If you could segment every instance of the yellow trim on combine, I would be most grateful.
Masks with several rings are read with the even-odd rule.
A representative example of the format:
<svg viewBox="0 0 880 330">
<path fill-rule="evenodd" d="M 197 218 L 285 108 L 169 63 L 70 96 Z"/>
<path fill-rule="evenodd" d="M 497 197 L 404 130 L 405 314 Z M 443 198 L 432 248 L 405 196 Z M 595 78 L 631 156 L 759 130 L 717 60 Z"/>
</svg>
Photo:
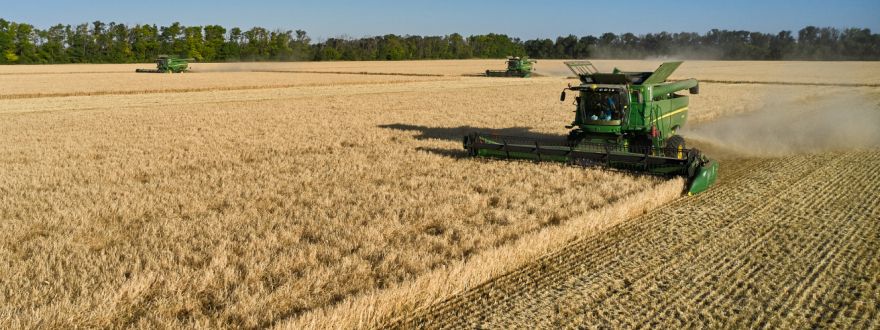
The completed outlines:
<svg viewBox="0 0 880 330">
<path fill-rule="evenodd" d="M 681 108 L 666 114 L 652 121 L 652 123 L 665 118 L 679 113 L 688 110 L 688 107 L 684 107 L 682 108 Z"/>
</svg>

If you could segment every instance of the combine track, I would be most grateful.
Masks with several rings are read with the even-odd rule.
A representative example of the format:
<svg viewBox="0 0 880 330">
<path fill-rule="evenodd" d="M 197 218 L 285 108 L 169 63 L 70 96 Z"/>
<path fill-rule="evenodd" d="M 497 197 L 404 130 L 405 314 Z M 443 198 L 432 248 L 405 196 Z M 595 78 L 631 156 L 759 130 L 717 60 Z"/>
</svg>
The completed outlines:
<svg viewBox="0 0 880 330">
<path fill-rule="evenodd" d="M 533 263 L 391 324 L 398 328 L 566 328 L 590 326 L 687 328 L 694 327 L 789 327 L 802 328 L 829 327 L 880 328 L 880 185 L 880 152 L 857 152 L 829 155 L 799 155 L 781 159 L 741 161 L 724 171 L 721 184 L 706 193 L 677 201 L 597 235 L 576 242 Z"/>
</svg>

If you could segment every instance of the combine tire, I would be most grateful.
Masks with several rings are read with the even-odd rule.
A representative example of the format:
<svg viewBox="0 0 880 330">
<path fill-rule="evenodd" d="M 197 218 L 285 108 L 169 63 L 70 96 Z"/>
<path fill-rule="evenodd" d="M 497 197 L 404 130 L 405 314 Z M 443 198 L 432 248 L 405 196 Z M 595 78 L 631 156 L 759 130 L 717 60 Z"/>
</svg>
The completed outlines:
<svg viewBox="0 0 880 330">
<path fill-rule="evenodd" d="M 682 152 L 686 147 L 684 138 L 678 135 L 674 135 L 667 140 L 664 150 L 664 155 L 668 157 L 673 157 L 681 159 L 685 156 Z"/>
</svg>

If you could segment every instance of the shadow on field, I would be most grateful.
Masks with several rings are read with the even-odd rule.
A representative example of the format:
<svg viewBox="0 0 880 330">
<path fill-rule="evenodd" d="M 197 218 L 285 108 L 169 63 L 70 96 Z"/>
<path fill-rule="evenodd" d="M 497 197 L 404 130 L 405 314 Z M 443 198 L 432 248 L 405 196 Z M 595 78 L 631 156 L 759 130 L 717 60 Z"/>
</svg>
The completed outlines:
<svg viewBox="0 0 880 330">
<path fill-rule="evenodd" d="M 385 124 L 377 127 L 388 129 L 401 131 L 416 132 L 419 134 L 414 137 L 418 140 L 440 139 L 441 140 L 453 141 L 461 143 L 464 136 L 474 132 L 510 136 L 518 136 L 532 138 L 542 140 L 558 140 L 564 136 L 558 135 L 534 132 L 529 127 L 516 127 L 497 129 L 468 126 L 450 127 L 430 127 L 417 125 L 403 124 Z M 458 159 L 467 157 L 466 151 L 461 147 L 454 149 L 435 148 L 423 147 L 417 147 L 416 150 L 425 151 L 447 157 Z"/>
</svg>

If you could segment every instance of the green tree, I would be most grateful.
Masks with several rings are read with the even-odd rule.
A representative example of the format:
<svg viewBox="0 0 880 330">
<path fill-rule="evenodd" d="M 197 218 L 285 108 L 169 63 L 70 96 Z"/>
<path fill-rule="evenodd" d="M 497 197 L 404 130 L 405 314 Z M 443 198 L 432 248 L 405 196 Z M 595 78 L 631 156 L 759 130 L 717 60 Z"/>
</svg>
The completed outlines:
<svg viewBox="0 0 880 330">
<path fill-rule="evenodd" d="M 407 53 L 403 43 L 400 38 L 401 37 L 391 34 L 393 35 L 387 35 L 383 37 L 383 43 L 378 52 L 380 59 L 385 60 L 402 60 L 407 58 Z"/>
<path fill-rule="evenodd" d="M 183 37 L 183 27 L 177 21 L 167 27 L 160 27 L 160 52 L 172 55 L 185 56 L 187 53 L 187 44 Z"/>
<path fill-rule="evenodd" d="M 12 23 L 0 18 L 0 63 L 15 63 L 18 61 L 18 57 L 15 53 L 14 41 L 14 37 L 15 33 L 12 30 L 11 24 Z"/>
<path fill-rule="evenodd" d="M 215 61 L 226 57 L 225 49 L 224 49 L 226 29 L 218 25 L 209 25 L 204 27 L 205 41 L 203 51 L 204 60 L 209 61 Z"/>
<path fill-rule="evenodd" d="M 270 45 L 269 47 L 270 37 L 268 32 L 265 28 L 259 27 L 254 27 L 243 33 L 246 43 L 242 51 L 244 59 L 253 60 L 266 60 L 270 55 Z"/>
<path fill-rule="evenodd" d="M 158 29 L 155 25 L 137 25 L 132 28 L 131 34 L 133 59 L 139 62 L 147 62 L 152 60 L 159 55 L 160 44 L 159 40 Z"/>
<path fill-rule="evenodd" d="M 664 31 L 639 35 L 628 33 L 618 35 L 609 32 L 598 37 L 586 36 L 580 38 L 570 35 L 554 39 L 537 39 L 524 41 L 501 34 L 472 35 L 466 38 L 459 34 L 445 36 L 391 35 L 357 38 L 331 38 L 321 43 L 313 44 L 305 31 L 271 30 L 256 26 L 245 32 L 238 28 L 227 29 L 218 25 L 184 27 L 178 21 L 169 26 L 143 25 L 128 26 L 112 22 L 108 24 L 98 21 L 71 26 L 58 24 L 43 30 L 26 23 L 18 23 L 0 19 L 0 63 L 86 63 L 150 61 L 160 54 L 187 56 L 203 61 L 268 60 L 383 60 L 477 58 L 499 58 L 510 55 L 528 55 L 535 58 L 643 58 L 649 56 L 685 56 L 691 58 L 716 58 L 738 60 L 814 59 L 819 60 L 880 60 L 880 36 L 867 29 L 852 28 L 841 30 L 835 28 L 808 26 L 798 31 L 796 39 L 789 30 L 773 34 L 740 30 L 725 30 L 713 29 L 703 34 L 691 32 L 669 33 Z"/>
<path fill-rule="evenodd" d="M 491 33 L 487 35 L 480 35 L 472 36 L 467 39 L 470 46 L 473 52 L 473 57 L 484 58 L 503 58 L 510 55 L 519 56 L 525 55 L 525 50 L 522 44 L 519 40 L 512 39 L 507 35 Z"/>
<path fill-rule="evenodd" d="M 198 61 L 204 60 L 203 51 L 204 53 L 204 39 L 202 35 L 202 27 L 198 26 L 193 26 L 184 28 L 184 41 L 186 46 L 185 51 L 186 56 L 194 59 Z"/>
<path fill-rule="evenodd" d="M 44 40 L 40 47 L 40 53 L 43 58 L 42 62 L 53 63 L 69 63 L 65 49 L 66 33 L 65 31 L 71 27 L 58 24 L 44 31 L 39 31 L 40 39 Z"/>
<path fill-rule="evenodd" d="M 526 52 L 530 57 L 537 58 L 556 58 L 560 57 L 556 55 L 556 49 L 552 40 L 548 39 L 535 39 L 533 40 L 529 40 L 524 43 L 524 47 Z"/>
<path fill-rule="evenodd" d="M 795 45 L 795 41 L 792 36 L 791 31 L 780 31 L 776 36 L 771 39 L 769 46 L 768 59 L 773 60 L 780 60 L 784 59 L 787 55 L 791 53 Z"/>
<path fill-rule="evenodd" d="M 92 40 L 94 40 L 94 47 L 91 52 L 91 62 L 105 62 L 110 60 L 108 54 L 112 43 L 110 35 L 106 32 L 106 24 L 100 21 L 94 21 L 92 24 L 92 28 L 91 32 L 92 36 Z"/>
<path fill-rule="evenodd" d="M 9 27 L 15 31 L 14 40 L 14 53 L 19 63 L 38 63 L 40 59 L 38 55 L 37 48 L 33 40 L 36 39 L 36 33 L 32 25 L 23 23 L 12 23 Z"/>
<path fill-rule="evenodd" d="M 324 45 L 317 54 L 316 60 L 321 61 L 335 61 L 341 59 L 341 53 L 333 47 L 328 46 Z"/>
<path fill-rule="evenodd" d="M 602 34 L 598 39 L 597 52 L 598 57 L 603 58 L 613 58 L 617 56 L 617 50 L 620 43 L 617 35 L 610 32 Z"/>
<path fill-rule="evenodd" d="M 561 37 L 557 38 L 556 45 L 556 50 L 555 54 L 560 58 L 567 59 L 577 58 L 577 45 L 578 41 L 577 37 L 573 35 L 570 35 L 566 37 Z"/>
<path fill-rule="evenodd" d="M 312 58 L 311 50 L 310 46 L 311 40 L 307 35 L 306 31 L 302 30 L 295 30 L 295 39 L 291 41 L 292 57 L 291 59 L 296 60 L 304 60 Z"/>
<path fill-rule="evenodd" d="M 132 42 L 130 36 L 131 32 L 127 26 L 123 24 L 119 24 L 111 22 L 108 29 L 108 33 L 110 38 L 110 44 L 107 57 L 107 61 L 114 63 L 126 63 L 134 61 L 134 54 L 132 50 Z"/>
<path fill-rule="evenodd" d="M 877 36 L 872 34 L 870 29 L 848 28 L 841 33 L 840 42 L 841 55 L 843 59 L 850 60 L 863 60 L 870 59 L 872 54 L 876 56 L 879 50 L 878 47 Z"/>
<path fill-rule="evenodd" d="M 68 29 L 64 30 L 67 35 L 66 39 L 68 44 L 67 51 L 68 57 L 72 63 L 84 63 L 93 62 L 94 39 L 90 32 L 88 23 L 78 24 L 75 30 Z"/>
<path fill-rule="evenodd" d="M 223 58 L 226 60 L 232 60 L 239 61 L 242 57 L 242 45 L 244 38 L 242 30 L 237 27 L 235 27 L 230 30 L 229 38 L 225 44 L 224 42 L 223 53 L 227 55 Z"/>
<path fill-rule="evenodd" d="M 577 45 L 575 58 L 587 58 L 591 57 L 592 53 L 598 42 L 598 38 L 591 36 L 586 36 L 580 38 Z"/>
<path fill-rule="evenodd" d="M 275 60 L 287 60 L 291 58 L 293 52 L 291 48 L 291 41 L 293 40 L 292 31 L 287 31 L 275 30 L 270 35 L 270 57 Z"/>
<path fill-rule="evenodd" d="M 447 37 L 451 54 L 453 58 L 462 59 L 470 58 L 473 56 L 471 47 L 468 44 L 465 38 L 461 35 L 457 33 L 453 33 Z"/>
</svg>

